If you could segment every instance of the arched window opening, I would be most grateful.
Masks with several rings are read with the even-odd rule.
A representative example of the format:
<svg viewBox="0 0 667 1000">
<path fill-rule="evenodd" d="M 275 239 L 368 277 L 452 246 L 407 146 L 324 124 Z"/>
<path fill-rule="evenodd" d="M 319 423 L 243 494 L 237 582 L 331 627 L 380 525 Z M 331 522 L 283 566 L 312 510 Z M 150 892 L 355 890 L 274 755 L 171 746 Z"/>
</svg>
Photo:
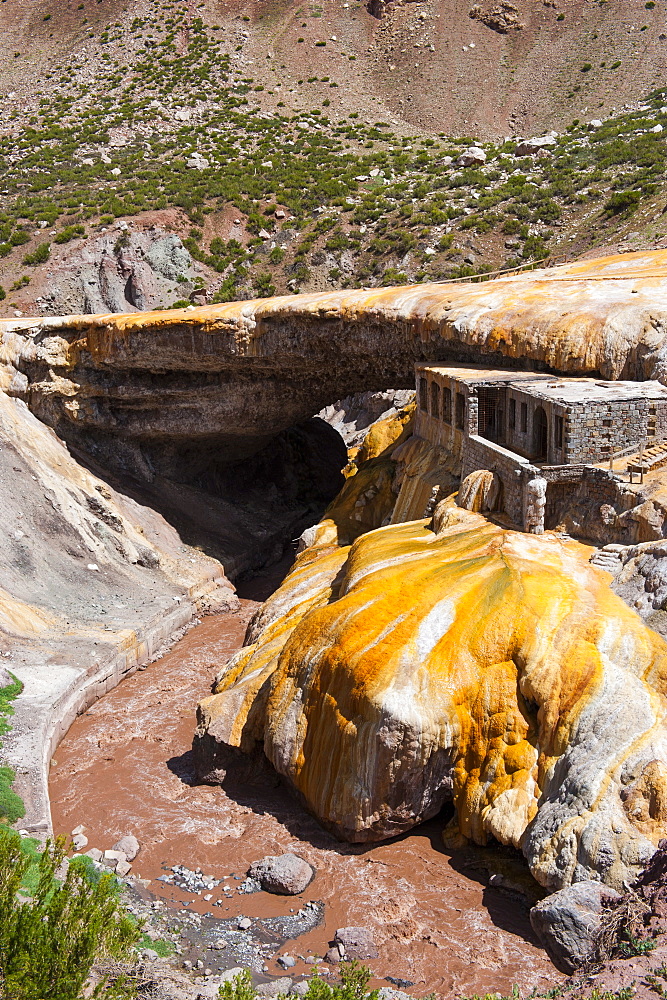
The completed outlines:
<svg viewBox="0 0 667 1000">
<path fill-rule="evenodd" d="M 547 459 L 548 447 L 548 423 L 546 413 L 542 406 L 537 406 L 533 415 L 533 459 L 544 461 Z"/>
<path fill-rule="evenodd" d="M 443 387 L 442 394 L 442 418 L 444 422 L 451 425 L 452 419 L 452 393 L 450 387 Z"/>
<path fill-rule="evenodd" d="M 433 381 L 430 387 L 431 403 L 430 410 L 431 416 L 437 419 L 440 419 L 440 387 L 437 382 Z"/>
<path fill-rule="evenodd" d="M 428 380 L 424 377 L 419 377 L 419 406 L 422 411 L 428 412 Z"/>
</svg>

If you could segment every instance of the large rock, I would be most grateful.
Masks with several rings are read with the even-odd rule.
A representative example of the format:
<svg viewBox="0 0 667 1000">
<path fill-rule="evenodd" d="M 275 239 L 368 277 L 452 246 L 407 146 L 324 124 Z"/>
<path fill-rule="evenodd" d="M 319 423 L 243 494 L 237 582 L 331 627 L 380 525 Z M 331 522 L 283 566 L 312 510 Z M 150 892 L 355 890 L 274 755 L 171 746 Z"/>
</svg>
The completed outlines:
<svg viewBox="0 0 667 1000">
<path fill-rule="evenodd" d="M 601 929 L 605 902 L 620 898 L 618 893 L 598 881 L 586 880 L 567 887 L 549 896 L 534 906 L 530 912 L 531 925 L 540 938 L 550 958 L 561 971 L 571 973 L 593 958 L 598 935 Z"/>
<path fill-rule="evenodd" d="M 485 152 L 481 147 L 471 146 L 462 152 L 457 159 L 457 165 L 464 167 L 468 167 L 476 165 L 483 165 L 486 161 L 487 157 Z"/>
<path fill-rule="evenodd" d="M 211 456 L 240 457 L 258 451 L 277 435 L 336 400 L 357 392 L 414 387 L 414 360 L 503 364 L 506 358 L 573 375 L 599 372 L 602 378 L 662 378 L 667 372 L 667 306 L 666 249 L 583 261 L 474 284 L 421 284 L 410 287 L 330 291 L 184 309 L 111 316 L 101 293 L 90 308 L 107 314 L 0 320 L 0 385 L 13 385 L 39 417 L 103 461 L 110 440 L 127 455 L 138 449 L 155 452 L 158 442 L 179 453 L 209 449 Z M 125 294 L 117 275 L 130 265 L 132 242 L 116 256 L 112 239 L 110 270 L 116 292 Z M 99 267 L 93 267 L 93 288 L 99 286 Z M 82 266 L 72 268 L 77 281 L 82 280 Z"/>
<path fill-rule="evenodd" d="M 122 852 L 125 856 L 128 862 L 132 862 L 136 857 L 140 850 L 140 846 L 139 842 L 135 836 L 131 834 L 127 834 L 120 838 L 113 846 L 114 851 Z"/>
<path fill-rule="evenodd" d="M 6 688 L 8 686 L 14 683 L 13 679 L 8 670 L 7 670 L 2 666 L 0 666 L 0 689 Z"/>
<path fill-rule="evenodd" d="M 305 890 L 312 880 L 315 873 L 311 866 L 301 858 L 291 853 L 287 853 L 279 856 L 267 856 L 259 861 L 253 862 L 248 871 L 248 877 L 259 882 L 264 890 L 275 894 L 292 895 L 298 894 Z"/>
<path fill-rule="evenodd" d="M 379 953 L 372 933 L 369 928 L 352 926 L 337 929 L 334 938 L 334 943 L 338 946 L 346 960 L 365 960 L 377 958 Z"/>
<path fill-rule="evenodd" d="M 543 136 L 519 140 L 515 150 L 515 156 L 535 155 L 544 150 L 549 150 L 557 145 L 557 133 L 550 133 Z"/>
<path fill-rule="evenodd" d="M 365 842 L 393 836 L 438 813 L 446 801 L 454 801 L 459 835 L 482 845 L 492 838 L 522 850 L 537 881 L 553 890 L 593 876 L 617 888 L 644 868 L 662 834 L 667 788 L 661 769 L 667 768 L 667 644 L 609 589 L 609 576 L 588 563 L 589 550 L 575 542 L 508 531 L 476 515 L 442 503 L 431 521 L 386 526 L 362 536 L 349 548 L 337 548 L 326 535 L 298 556 L 291 574 L 253 622 L 246 645 L 220 673 L 215 694 L 199 704 L 196 751 L 206 762 L 217 745 L 251 751 L 261 744 L 273 765 L 298 791 L 321 822 L 348 841 Z"/>
</svg>

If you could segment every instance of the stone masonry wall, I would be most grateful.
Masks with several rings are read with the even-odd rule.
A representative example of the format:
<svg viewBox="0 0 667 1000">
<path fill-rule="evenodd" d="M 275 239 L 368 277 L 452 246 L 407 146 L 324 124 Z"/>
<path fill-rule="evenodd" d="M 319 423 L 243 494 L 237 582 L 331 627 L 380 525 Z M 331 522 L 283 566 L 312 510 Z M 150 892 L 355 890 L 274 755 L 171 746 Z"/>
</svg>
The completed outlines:
<svg viewBox="0 0 667 1000">
<path fill-rule="evenodd" d="M 503 485 L 503 507 L 505 512 L 515 525 L 522 528 L 524 520 L 523 469 L 530 464 L 528 460 L 514 454 L 499 446 L 476 435 L 468 437 L 464 450 L 461 480 L 474 471 L 485 469 L 497 474 Z"/>
<path fill-rule="evenodd" d="M 604 461 L 613 452 L 621 451 L 635 444 L 641 447 L 645 440 L 649 446 L 667 438 L 667 405 L 651 399 L 634 399 L 636 400 L 587 403 L 583 402 L 570 406 L 565 425 L 565 441 L 568 462 L 591 463 Z"/>
</svg>

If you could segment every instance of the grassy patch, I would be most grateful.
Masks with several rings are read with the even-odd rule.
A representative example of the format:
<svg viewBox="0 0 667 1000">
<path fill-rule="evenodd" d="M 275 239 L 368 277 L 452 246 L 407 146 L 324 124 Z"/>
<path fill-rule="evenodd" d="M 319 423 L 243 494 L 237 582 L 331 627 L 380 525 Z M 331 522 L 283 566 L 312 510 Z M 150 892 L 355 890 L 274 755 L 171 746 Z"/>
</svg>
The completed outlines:
<svg viewBox="0 0 667 1000">
<path fill-rule="evenodd" d="M 12 768 L 5 766 L 0 766 L 0 823 L 12 823 L 25 815 L 25 808 L 22 800 L 12 789 L 12 784 L 15 778 L 15 773 Z M 13 708 L 12 703 L 22 690 L 22 683 L 12 675 L 13 679 L 12 683 L 0 690 L 0 737 L 10 730 L 9 720 L 13 714 Z"/>
</svg>

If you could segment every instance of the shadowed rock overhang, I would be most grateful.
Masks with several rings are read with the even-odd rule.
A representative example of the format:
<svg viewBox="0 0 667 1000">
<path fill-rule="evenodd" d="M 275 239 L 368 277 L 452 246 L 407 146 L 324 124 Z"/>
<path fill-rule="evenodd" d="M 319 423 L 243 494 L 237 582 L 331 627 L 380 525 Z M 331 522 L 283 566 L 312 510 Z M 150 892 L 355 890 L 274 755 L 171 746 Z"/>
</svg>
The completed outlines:
<svg viewBox="0 0 667 1000">
<path fill-rule="evenodd" d="M 306 294 L 187 309 L 116 315 L 27 318 L 1 321 L 0 387 L 26 401 L 33 412 L 67 438 L 82 444 L 109 436 L 145 451 L 196 446 L 212 448 L 230 459 L 252 454 L 276 434 L 306 418 L 331 401 L 357 391 L 413 386 L 415 361 L 473 362 L 574 374 L 596 374 L 606 379 L 667 378 L 667 251 L 649 251 L 579 262 L 478 283 L 424 284 L 404 287 Z"/>
</svg>

